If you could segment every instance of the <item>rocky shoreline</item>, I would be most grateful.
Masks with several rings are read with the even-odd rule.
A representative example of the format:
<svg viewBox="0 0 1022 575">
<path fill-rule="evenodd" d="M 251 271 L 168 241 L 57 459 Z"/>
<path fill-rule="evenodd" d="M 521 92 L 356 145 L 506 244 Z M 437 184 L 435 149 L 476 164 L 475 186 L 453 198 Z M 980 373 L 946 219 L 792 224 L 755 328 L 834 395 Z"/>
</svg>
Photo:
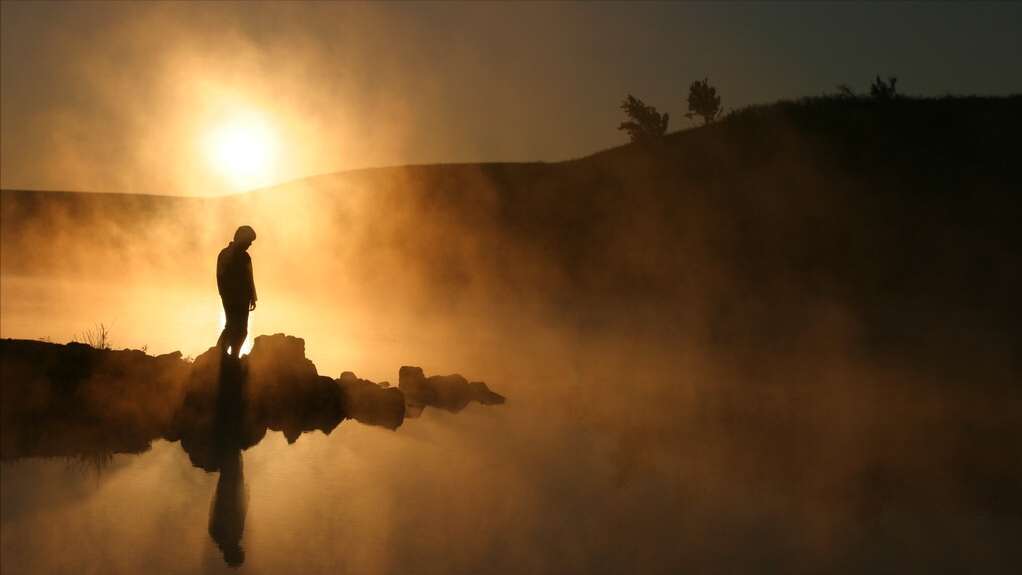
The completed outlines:
<svg viewBox="0 0 1022 575">
<path fill-rule="evenodd" d="M 218 348 L 211 348 L 189 363 L 177 352 L 153 357 L 139 350 L 96 349 L 81 343 L 58 344 L 27 340 L 0 339 L 0 461 L 35 456 L 76 456 L 106 453 L 140 453 L 148 450 L 153 440 L 179 441 L 195 465 L 211 472 L 219 467 L 217 451 L 251 448 L 270 431 L 281 431 L 290 443 L 296 441 L 301 434 L 317 430 L 328 434 L 345 419 L 396 430 L 406 418 L 418 417 L 427 406 L 457 412 L 471 403 L 498 405 L 506 400 L 481 382 L 470 382 L 459 374 L 427 377 L 419 367 L 401 366 L 397 388 L 363 379 L 348 371 L 335 379 L 320 375 L 312 361 L 305 357 L 305 342 L 301 338 L 278 334 L 255 337 L 251 353 L 238 360 L 222 358 Z"/>
</svg>

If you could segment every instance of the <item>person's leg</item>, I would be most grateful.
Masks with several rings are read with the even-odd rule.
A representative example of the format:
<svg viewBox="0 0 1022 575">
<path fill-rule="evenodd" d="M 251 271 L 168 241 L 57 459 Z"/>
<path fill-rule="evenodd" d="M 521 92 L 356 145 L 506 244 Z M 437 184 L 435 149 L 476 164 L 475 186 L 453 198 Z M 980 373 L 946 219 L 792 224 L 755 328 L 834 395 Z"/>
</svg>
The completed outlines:
<svg viewBox="0 0 1022 575">
<path fill-rule="evenodd" d="M 228 355 L 228 348 L 230 348 L 229 356 L 240 357 L 241 348 L 247 336 L 248 304 L 239 305 L 227 302 L 224 302 L 224 309 L 226 318 L 225 327 L 221 334 L 217 344 L 224 355 Z"/>
<path fill-rule="evenodd" d="M 225 325 L 219 337 L 216 345 L 220 350 L 222 355 L 227 355 L 231 340 L 232 316 L 229 304 L 225 301 L 222 300 L 225 316 Z"/>
<path fill-rule="evenodd" d="M 231 349 L 231 355 L 236 358 L 240 358 L 241 349 L 247 337 L 247 325 L 249 312 L 247 303 L 239 306 L 232 306 L 231 311 L 227 313 L 228 321 L 228 327 L 229 341 Z"/>
</svg>

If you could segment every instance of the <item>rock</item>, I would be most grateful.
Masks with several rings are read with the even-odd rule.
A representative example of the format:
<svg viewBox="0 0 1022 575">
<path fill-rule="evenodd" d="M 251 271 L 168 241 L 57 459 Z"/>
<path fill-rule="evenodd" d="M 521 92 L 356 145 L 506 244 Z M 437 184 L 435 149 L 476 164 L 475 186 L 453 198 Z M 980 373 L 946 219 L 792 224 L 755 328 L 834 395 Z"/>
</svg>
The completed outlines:
<svg viewBox="0 0 1022 575">
<path fill-rule="evenodd" d="M 405 393 L 408 417 L 417 417 L 425 406 L 444 409 L 453 413 L 457 413 L 466 407 L 468 403 L 476 402 L 486 405 L 504 404 L 504 397 L 489 390 L 484 382 L 469 382 L 459 374 L 425 377 L 422 369 L 417 367 L 404 366 L 399 369 L 399 389 Z"/>
<path fill-rule="evenodd" d="M 215 346 L 188 363 L 179 351 L 152 357 L 139 350 L 105 350 L 74 342 L 66 345 L 24 340 L 2 340 L 0 347 L 0 439 L 0 460 L 31 456 L 61 456 L 109 453 L 136 453 L 147 450 L 155 438 L 180 441 L 195 466 L 211 471 L 219 470 L 225 456 L 256 444 L 271 430 L 282 432 L 290 443 L 304 433 L 318 430 L 328 434 L 346 418 L 396 431 L 406 417 L 417 417 L 426 405 L 457 412 L 473 401 L 490 406 L 505 401 L 479 381 L 470 383 L 459 375 L 426 377 L 420 367 L 400 367 L 398 387 L 362 379 L 347 370 L 336 380 L 318 374 L 315 365 L 305 357 L 305 342 L 301 338 L 277 334 L 255 338 L 252 352 L 239 360 L 223 357 Z"/>
</svg>

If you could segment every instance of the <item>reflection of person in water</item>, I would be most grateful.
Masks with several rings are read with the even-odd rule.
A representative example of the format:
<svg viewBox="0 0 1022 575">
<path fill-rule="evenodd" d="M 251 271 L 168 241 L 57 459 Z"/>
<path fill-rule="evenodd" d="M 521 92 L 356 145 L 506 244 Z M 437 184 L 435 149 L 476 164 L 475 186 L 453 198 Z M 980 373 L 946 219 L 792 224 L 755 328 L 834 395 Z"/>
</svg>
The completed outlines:
<svg viewBox="0 0 1022 575">
<path fill-rule="evenodd" d="M 241 545 L 248 502 L 248 492 L 244 481 L 241 451 L 237 449 L 234 453 L 224 456 L 221 460 L 220 474 L 210 511 L 209 530 L 210 535 L 222 551 L 226 563 L 232 567 L 240 566 L 244 561 L 244 551 Z"/>
<path fill-rule="evenodd" d="M 209 436 L 210 441 L 208 445 L 210 458 L 205 463 L 220 473 L 210 510 L 209 534 L 221 550 L 228 565 L 232 567 L 240 566 L 244 560 L 244 552 L 241 546 L 248 502 L 248 493 L 243 474 L 242 450 L 246 446 L 244 425 L 245 417 L 245 406 L 243 390 L 244 378 L 237 363 L 224 361 L 221 365 L 212 432 Z"/>
<path fill-rule="evenodd" d="M 232 242 L 218 254 L 216 275 L 219 293 L 221 297 L 226 317 L 226 324 L 217 344 L 225 355 L 229 353 L 235 358 L 240 357 L 241 348 L 247 336 L 248 312 L 255 310 L 257 297 L 253 277 L 251 258 L 246 251 L 257 237 L 251 226 L 243 225 L 237 229 Z"/>
</svg>

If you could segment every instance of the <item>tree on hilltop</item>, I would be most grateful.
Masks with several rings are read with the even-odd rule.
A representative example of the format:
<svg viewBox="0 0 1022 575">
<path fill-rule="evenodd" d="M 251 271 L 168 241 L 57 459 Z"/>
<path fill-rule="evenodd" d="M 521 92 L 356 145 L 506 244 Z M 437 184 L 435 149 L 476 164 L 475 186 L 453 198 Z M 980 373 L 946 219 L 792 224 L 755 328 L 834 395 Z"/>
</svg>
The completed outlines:
<svg viewBox="0 0 1022 575">
<path fill-rule="evenodd" d="M 652 140 L 663 136 L 666 132 L 669 119 L 669 113 L 659 114 L 654 107 L 646 105 L 640 100 L 628 94 L 627 99 L 623 101 L 620 107 L 625 111 L 631 120 L 620 124 L 618 130 L 627 130 L 633 142 Z"/>
<path fill-rule="evenodd" d="M 688 106 L 689 112 L 684 115 L 691 119 L 697 116 L 702 116 L 704 119 L 704 124 L 714 122 L 719 115 L 721 111 L 720 97 L 717 93 L 716 89 L 708 84 L 708 79 L 705 78 L 701 81 L 694 81 L 690 86 L 690 91 L 688 97 Z"/>
<path fill-rule="evenodd" d="M 895 85 L 897 80 L 897 76 L 890 76 L 886 82 L 877 75 L 875 82 L 871 85 L 870 92 L 871 96 L 875 99 L 884 101 L 893 99 L 897 97 Z"/>
</svg>

